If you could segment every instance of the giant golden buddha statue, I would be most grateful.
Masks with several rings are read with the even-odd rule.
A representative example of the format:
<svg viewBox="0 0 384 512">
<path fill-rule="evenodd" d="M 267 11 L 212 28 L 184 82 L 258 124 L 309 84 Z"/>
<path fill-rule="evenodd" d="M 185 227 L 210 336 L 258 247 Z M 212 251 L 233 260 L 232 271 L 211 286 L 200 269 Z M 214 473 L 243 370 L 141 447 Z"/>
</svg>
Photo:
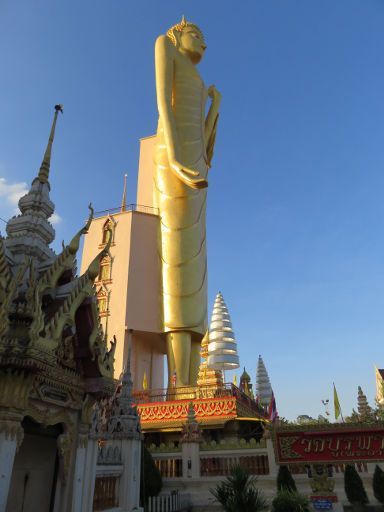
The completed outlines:
<svg viewBox="0 0 384 512">
<path fill-rule="evenodd" d="M 200 344 L 207 328 L 207 272 L 206 249 L 206 213 L 207 177 L 213 153 L 219 107 L 221 96 L 214 86 L 206 88 L 196 67 L 205 53 L 206 46 L 202 32 L 198 27 L 184 19 L 157 39 L 155 50 L 156 86 L 159 117 L 155 155 L 156 169 L 154 179 L 155 202 L 161 218 L 159 249 L 162 265 L 162 297 L 164 330 L 166 334 L 168 366 L 168 385 L 187 386 L 196 384 L 200 360 Z M 211 101 L 209 111 L 205 115 L 208 96 Z"/>
</svg>

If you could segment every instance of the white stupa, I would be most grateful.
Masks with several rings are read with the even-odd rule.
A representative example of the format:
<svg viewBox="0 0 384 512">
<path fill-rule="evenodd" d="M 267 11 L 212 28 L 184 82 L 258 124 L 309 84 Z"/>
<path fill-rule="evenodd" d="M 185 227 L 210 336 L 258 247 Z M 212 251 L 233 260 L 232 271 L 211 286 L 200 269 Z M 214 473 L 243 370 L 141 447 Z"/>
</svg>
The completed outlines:
<svg viewBox="0 0 384 512">
<path fill-rule="evenodd" d="M 269 405 L 272 395 L 272 389 L 268 374 L 261 355 L 259 355 L 258 363 L 257 367 L 256 376 L 256 393 L 258 396 L 261 404 L 267 406 Z"/>
<path fill-rule="evenodd" d="M 239 358 L 237 354 L 237 346 L 229 313 L 221 292 L 219 292 L 216 297 L 213 309 L 209 331 L 208 357 L 207 364 L 209 368 L 221 370 L 231 370 L 239 367 Z"/>
</svg>

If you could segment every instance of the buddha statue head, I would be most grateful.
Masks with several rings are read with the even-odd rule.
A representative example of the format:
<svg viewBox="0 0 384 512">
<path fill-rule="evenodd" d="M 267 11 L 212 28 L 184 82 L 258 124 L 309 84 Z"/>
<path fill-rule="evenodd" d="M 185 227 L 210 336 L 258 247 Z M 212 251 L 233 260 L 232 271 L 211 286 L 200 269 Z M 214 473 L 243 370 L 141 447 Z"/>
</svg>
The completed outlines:
<svg viewBox="0 0 384 512">
<path fill-rule="evenodd" d="M 167 35 L 176 48 L 190 59 L 193 64 L 196 64 L 200 62 L 204 54 L 206 47 L 203 34 L 199 27 L 191 22 L 187 22 L 183 16 L 181 22 L 173 26 L 167 31 Z"/>
</svg>

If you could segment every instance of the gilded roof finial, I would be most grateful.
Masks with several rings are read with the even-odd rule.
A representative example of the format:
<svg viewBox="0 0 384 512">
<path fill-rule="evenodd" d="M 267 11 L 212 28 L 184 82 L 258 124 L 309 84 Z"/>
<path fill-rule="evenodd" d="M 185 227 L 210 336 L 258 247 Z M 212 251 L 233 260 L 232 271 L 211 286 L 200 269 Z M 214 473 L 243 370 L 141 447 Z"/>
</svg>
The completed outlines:
<svg viewBox="0 0 384 512">
<path fill-rule="evenodd" d="M 54 106 L 55 112 L 50 134 L 47 146 L 41 166 L 38 174 L 38 178 L 41 183 L 47 183 L 49 175 L 50 167 L 51 154 L 52 146 L 54 138 L 55 130 L 58 115 L 58 111 L 59 112 L 63 113 L 63 105 L 59 104 Z"/>
<path fill-rule="evenodd" d="M 87 234 L 88 231 L 92 221 L 93 220 L 94 210 L 91 202 L 88 206 L 88 207 L 90 211 L 88 219 L 84 227 L 80 229 L 76 235 L 74 236 L 68 246 L 69 250 L 70 253 L 74 255 L 76 254 L 79 248 L 81 236 Z"/>
<path fill-rule="evenodd" d="M 127 174 L 124 174 L 124 184 L 122 200 L 121 207 L 121 212 L 125 212 L 126 210 L 126 190 Z"/>
<path fill-rule="evenodd" d="M 100 263 L 103 257 L 105 257 L 108 253 L 109 252 L 112 241 L 112 231 L 113 230 L 109 229 L 109 234 L 107 243 L 103 249 L 96 256 L 89 265 L 87 271 L 89 279 L 93 281 L 95 280 L 99 273 L 100 267 Z"/>
</svg>

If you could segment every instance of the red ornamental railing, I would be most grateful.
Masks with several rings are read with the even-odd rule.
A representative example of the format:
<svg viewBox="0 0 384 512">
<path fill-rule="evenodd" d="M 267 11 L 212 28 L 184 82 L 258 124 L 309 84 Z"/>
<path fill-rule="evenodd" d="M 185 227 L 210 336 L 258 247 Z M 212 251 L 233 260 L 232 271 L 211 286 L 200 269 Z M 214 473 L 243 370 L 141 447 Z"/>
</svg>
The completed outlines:
<svg viewBox="0 0 384 512">
<path fill-rule="evenodd" d="M 262 417 L 267 417 L 267 411 L 261 404 L 244 393 L 238 387 L 231 383 L 226 383 L 221 386 L 178 387 L 171 389 L 166 389 L 136 390 L 133 394 L 135 401 L 138 405 L 147 403 L 176 401 L 180 400 L 191 401 L 209 398 L 216 398 L 235 397 L 241 403 L 247 406 L 248 408 Z"/>
</svg>

